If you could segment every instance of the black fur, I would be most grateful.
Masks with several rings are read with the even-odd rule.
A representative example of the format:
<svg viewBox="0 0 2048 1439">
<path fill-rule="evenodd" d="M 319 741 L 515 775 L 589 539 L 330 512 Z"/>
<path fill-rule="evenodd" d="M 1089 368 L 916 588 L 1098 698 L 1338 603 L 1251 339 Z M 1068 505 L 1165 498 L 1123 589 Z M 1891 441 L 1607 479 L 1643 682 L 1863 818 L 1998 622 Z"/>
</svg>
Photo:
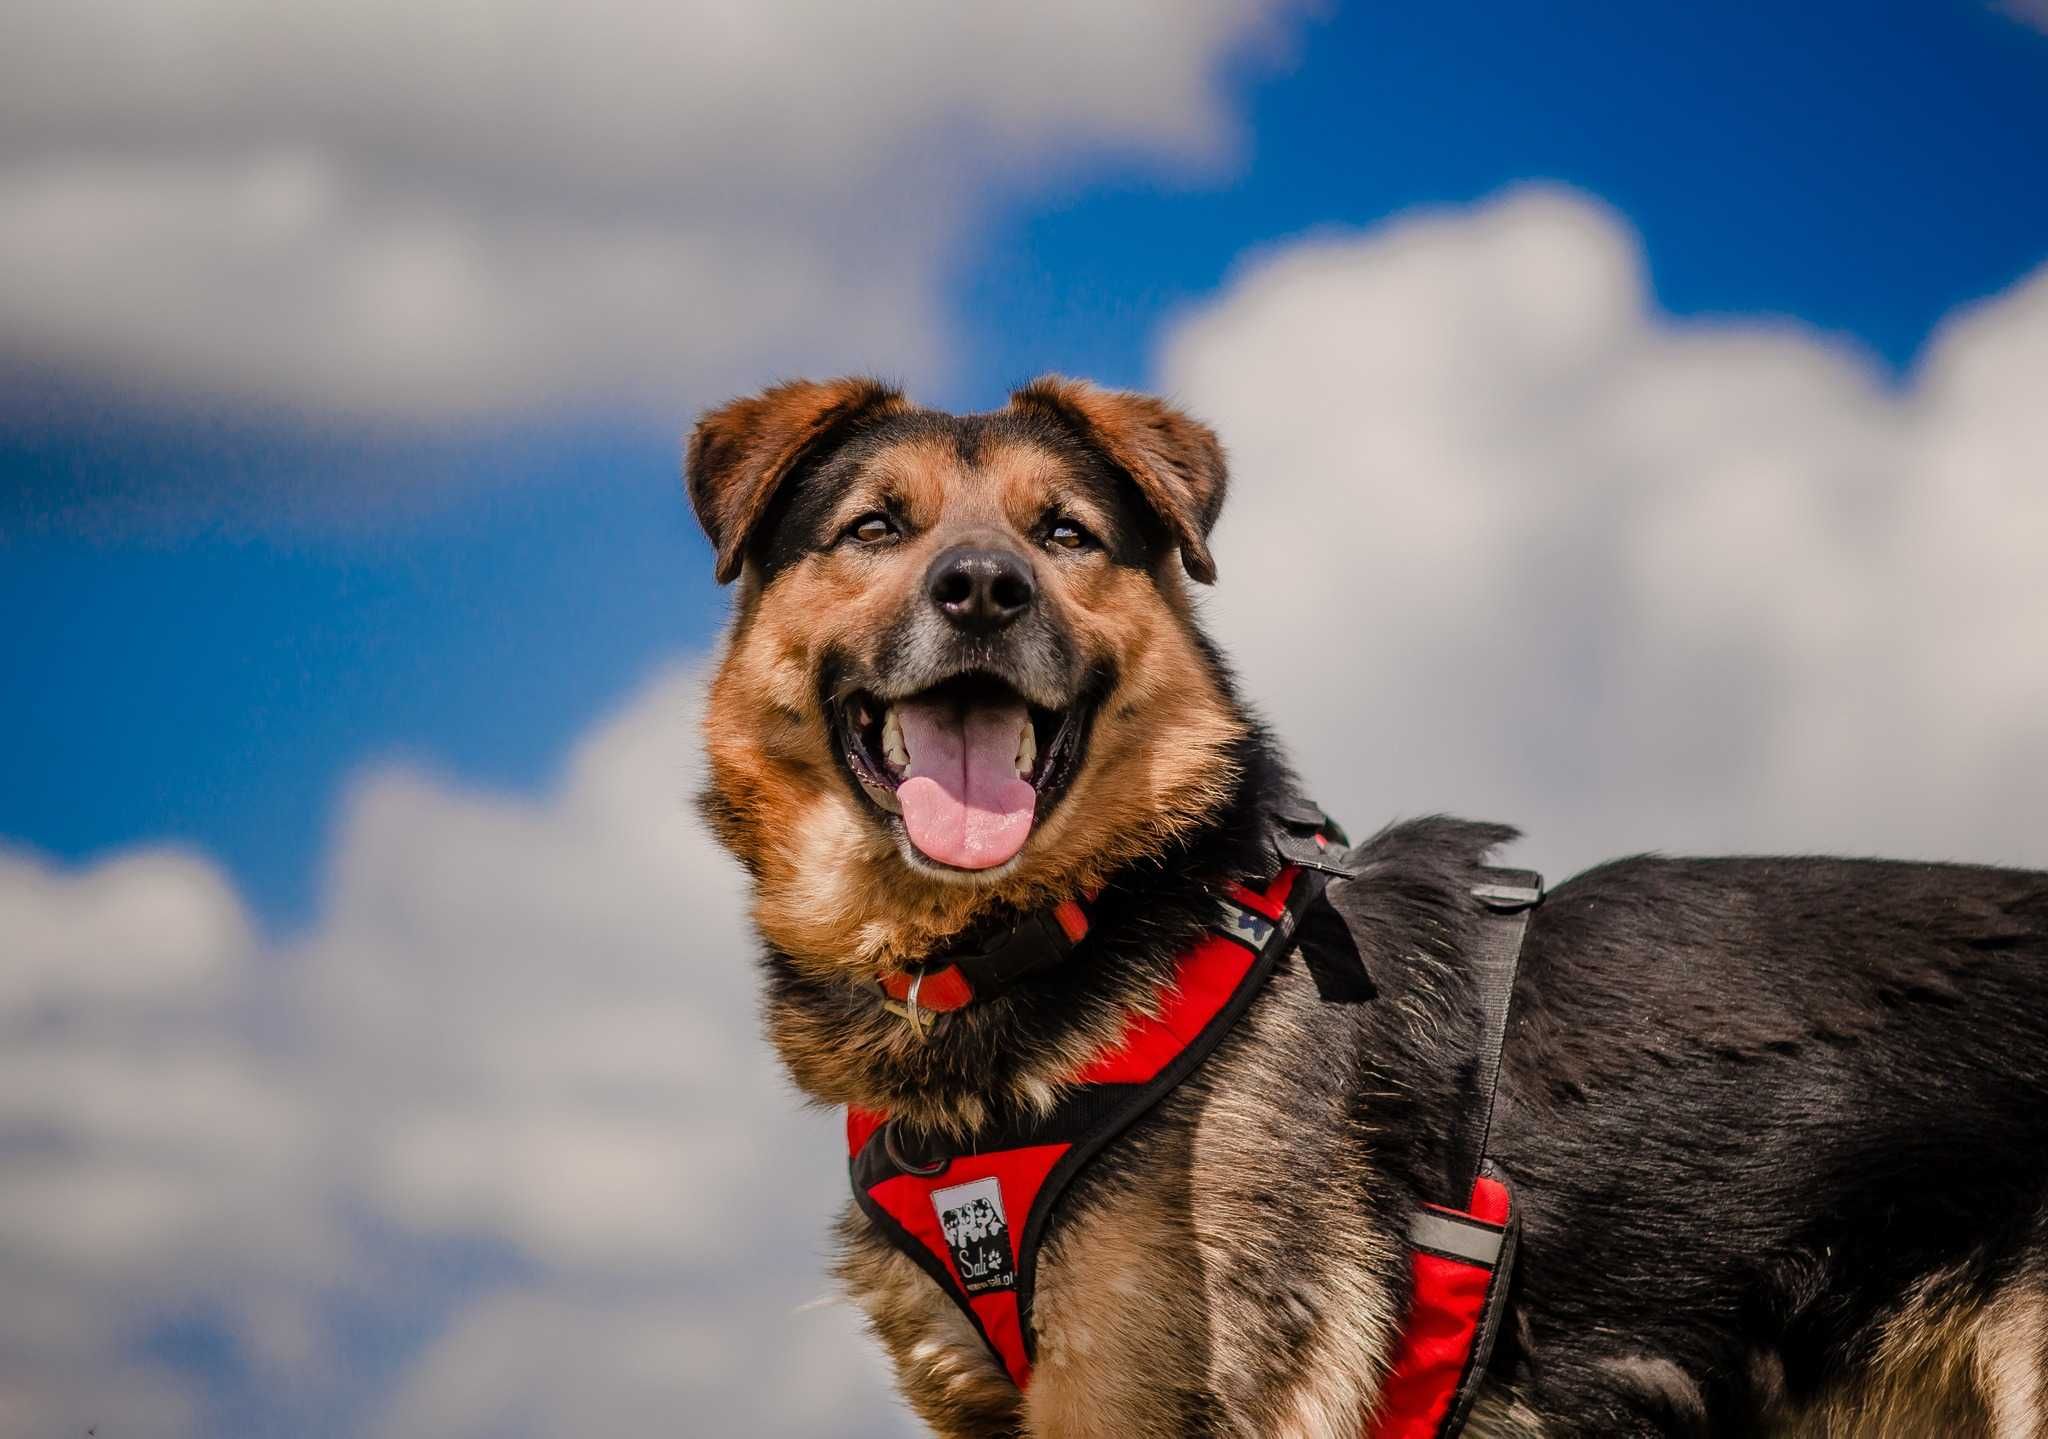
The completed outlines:
<svg viewBox="0 0 2048 1439">
<path fill-rule="evenodd" d="M 2003 869 L 1814 858 L 1642 859 L 1607 864 L 1558 886 L 1531 918 L 1505 1048 L 1492 1156 L 1515 1182 L 1524 1224 L 1508 1329 L 1492 1358 L 1492 1381 L 1558 1434 L 1748 1435 L 1853 1379 L 1915 1287 L 1945 1275 L 1963 1304 L 1987 1302 L 2018 1277 L 2048 1271 L 2048 875 Z M 1246 1018 L 1205 1067 L 1101 1156 L 1069 1190 L 1062 1213 L 1111 1202 L 1127 1179 L 1192 1173 L 1193 1130 L 1226 1074 L 1253 1074 L 1286 1124 L 1261 1201 L 1272 1223 L 1229 1256 L 1273 1375 L 1290 1374 L 1320 1322 L 1294 1285 L 1332 1212 L 1399 1236 L 1418 1202 L 1445 1197 L 1456 1118 L 1471 1105 L 1478 1013 L 1467 963 L 1475 871 L 1513 830 L 1438 817 L 1390 827 L 1357 848 L 1364 865 L 1341 924 L 1314 919 Z M 1271 874 L 1266 817 L 1295 787 L 1264 730 L 1248 719 L 1235 794 L 1202 833 L 1118 875 L 1101 896 L 1084 956 L 947 1020 L 928 1044 L 907 1047 L 871 989 L 765 957 L 769 1005 L 810 1015 L 872 1060 L 861 1099 L 888 1109 L 1002 1094 L 1030 1065 L 1147 1002 L 1212 916 L 1215 886 Z M 1017 426 L 1068 455 L 1083 482 L 1107 487 L 1121 520 L 1103 540 L 1119 563 L 1155 564 L 1166 538 L 1128 481 L 1060 426 L 1025 415 L 953 419 L 912 414 L 875 422 L 815 461 L 777 497 L 754 554 L 766 577 L 830 540 L 822 525 L 838 485 L 883 445 L 925 428 L 966 448 Z M 1158 1376 L 1190 1434 L 1257 1407 L 1202 1388 L 1202 1364 Z M 1353 1004 L 1322 1001 L 1305 975 L 1309 959 L 1349 962 L 1354 945 L 1367 984 Z M 1369 1178 L 1337 1205 L 1305 1188 L 1341 1154 L 1366 1152 Z M 1208 1319 L 1192 1301 L 1169 1318 L 1198 1353 Z M 1377 1280 L 1387 1293 L 1405 1292 L 1405 1260 L 1390 1258 Z M 1226 696 L 1232 681 L 1205 640 L 1201 650 Z M 991 1130 L 1017 1119 L 993 1108 Z"/>
<path fill-rule="evenodd" d="M 1531 923 L 1508 1043 L 1496 1145 L 1525 1202 L 1523 1261 L 1515 1298 L 1522 1339 L 1499 1354 L 1498 1370 L 1550 1407 L 1662 1432 L 1685 1432 L 1658 1394 L 1618 1395 L 1601 1361 L 1631 1354 L 1668 1358 L 1696 1383 L 1711 1432 L 1746 1433 L 1776 1400 L 1753 1376 L 1779 1374 L 1791 1402 L 1810 1401 L 1870 1357 L 1876 1325 L 1922 1277 L 1954 1267 L 1980 1299 L 2041 1255 L 2048 1182 L 2048 875 L 1990 868 L 1812 858 L 1690 860 L 1634 858 L 1586 872 L 1550 895 Z"/>
</svg>

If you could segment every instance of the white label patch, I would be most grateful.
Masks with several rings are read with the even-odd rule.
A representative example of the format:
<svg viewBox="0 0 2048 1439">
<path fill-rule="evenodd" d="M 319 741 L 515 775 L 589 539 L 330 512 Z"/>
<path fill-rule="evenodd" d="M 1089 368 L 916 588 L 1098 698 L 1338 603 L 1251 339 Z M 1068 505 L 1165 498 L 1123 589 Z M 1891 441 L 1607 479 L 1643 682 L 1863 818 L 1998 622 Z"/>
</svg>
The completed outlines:
<svg viewBox="0 0 2048 1439">
<path fill-rule="evenodd" d="M 1016 1281 L 1009 1230 L 998 1179 L 989 1177 L 931 1192 L 930 1197 L 964 1288 L 971 1295 L 1014 1287 Z"/>
</svg>

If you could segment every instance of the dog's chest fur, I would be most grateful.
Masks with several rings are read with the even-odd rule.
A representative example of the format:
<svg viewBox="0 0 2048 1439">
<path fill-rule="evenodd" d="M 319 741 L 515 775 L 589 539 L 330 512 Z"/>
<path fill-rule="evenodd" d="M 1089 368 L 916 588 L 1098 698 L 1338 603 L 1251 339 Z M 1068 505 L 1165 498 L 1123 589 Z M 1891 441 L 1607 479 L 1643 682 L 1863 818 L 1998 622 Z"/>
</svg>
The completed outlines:
<svg viewBox="0 0 2048 1439">
<path fill-rule="evenodd" d="M 856 1213 L 848 1222 L 847 1278 L 893 1354 L 913 1403 L 943 1433 L 1003 1432 L 993 1413 L 1014 1405 L 1030 1433 L 1119 1436 L 1246 1435 L 1354 1436 L 1378 1386 L 1406 1304 L 1407 1253 L 1395 1230 L 1372 1211 L 1371 1144 L 1357 1142 L 1363 1072 L 1356 1046 L 1327 1031 L 1348 1024 L 1344 1012 L 1322 1005 L 1297 961 L 1279 971 L 1235 1031 L 1198 1072 L 1092 1164 L 1062 1201 L 1060 1222 L 1040 1254 L 1034 1312 L 1038 1360 L 1022 1404 L 980 1341 L 928 1276 L 879 1241 Z"/>
</svg>

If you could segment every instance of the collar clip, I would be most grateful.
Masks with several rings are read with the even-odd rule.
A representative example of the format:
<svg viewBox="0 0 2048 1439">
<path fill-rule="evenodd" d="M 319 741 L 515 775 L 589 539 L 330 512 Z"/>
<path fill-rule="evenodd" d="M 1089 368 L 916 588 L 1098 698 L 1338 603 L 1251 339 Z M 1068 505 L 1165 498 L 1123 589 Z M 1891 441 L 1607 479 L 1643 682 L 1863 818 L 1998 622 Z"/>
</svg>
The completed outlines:
<svg viewBox="0 0 2048 1439">
<path fill-rule="evenodd" d="M 890 971 L 879 981 L 885 1007 L 905 1020 L 920 1039 L 926 1038 L 938 1018 L 1000 994 L 1030 976 L 1061 964 L 1087 935 L 1091 927 L 1091 917 L 1078 899 L 1072 899 L 1023 916 L 977 949 L 936 956 L 915 969 Z"/>
</svg>

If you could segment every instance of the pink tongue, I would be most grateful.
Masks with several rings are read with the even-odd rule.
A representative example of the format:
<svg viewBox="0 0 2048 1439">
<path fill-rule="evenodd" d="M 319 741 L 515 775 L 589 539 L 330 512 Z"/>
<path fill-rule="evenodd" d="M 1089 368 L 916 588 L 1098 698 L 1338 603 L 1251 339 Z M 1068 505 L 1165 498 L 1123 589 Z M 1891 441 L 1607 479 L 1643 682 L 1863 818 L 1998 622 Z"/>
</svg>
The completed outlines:
<svg viewBox="0 0 2048 1439">
<path fill-rule="evenodd" d="M 909 837 L 919 850 L 933 860 L 964 869 L 987 869 L 1003 864 L 1022 848 L 1033 823 L 1036 791 L 1016 770 L 1016 750 L 1027 710 L 1021 705 L 961 708 L 955 705 L 909 702 L 898 706 L 898 717 L 909 758 L 907 775 L 896 791 Z"/>
</svg>

